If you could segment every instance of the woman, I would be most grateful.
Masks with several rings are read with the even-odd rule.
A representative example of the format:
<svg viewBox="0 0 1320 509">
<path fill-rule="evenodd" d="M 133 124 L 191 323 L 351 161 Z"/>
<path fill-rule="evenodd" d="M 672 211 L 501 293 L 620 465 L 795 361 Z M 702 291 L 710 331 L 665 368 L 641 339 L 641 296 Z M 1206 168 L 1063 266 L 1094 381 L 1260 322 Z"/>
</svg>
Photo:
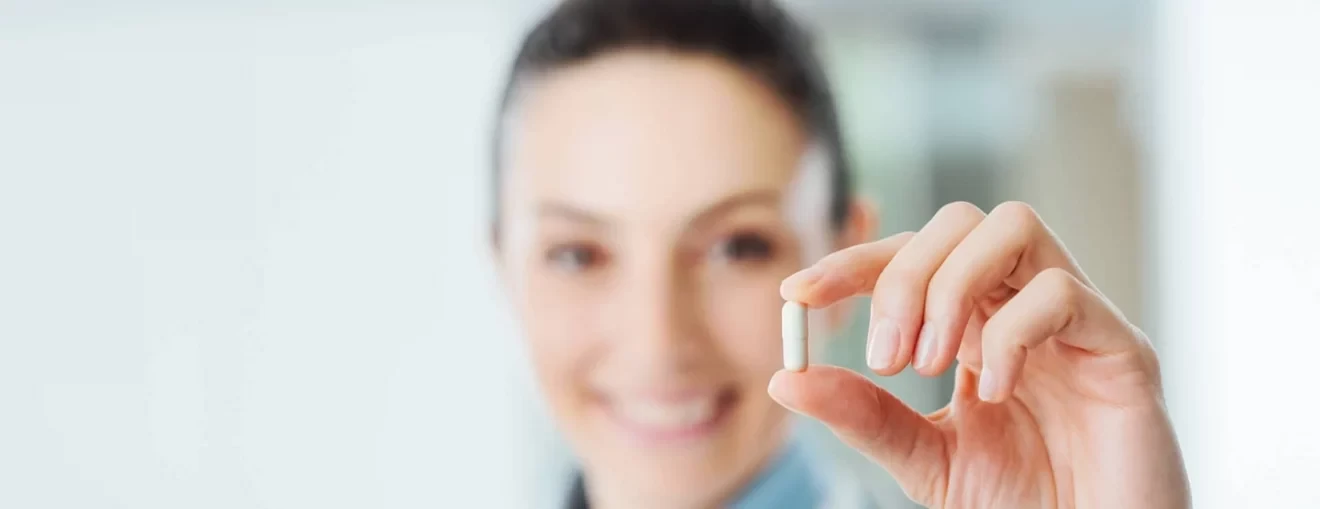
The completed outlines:
<svg viewBox="0 0 1320 509">
<path fill-rule="evenodd" d="M 525 39 L 510 77 L 496 140 L 494 240 L 502 272 L 527 338 L 540 387 L 582 467 L 569 507 L 628 508 L 866 506 L 831 473 L 821 473 L 793 438 L 790 410 L 820 420 L 849 444 L 885 467 L 916 502 L 933 507 L 1184 507 L 1188 498 L 1182 462 L 1162 400 L 1156 356 L 1144 336 L 1101 296 L 1028 206 L 1008 203 L 987 214 L 966 203 L 946 206 L 920 231 L 866 243 L 875 215 L 852 195 L 830 90 L 801 30 L 770 2 L 722 0 L 569 0 L 557 6 Z M 818 364 L 801 373 L 781 372 L 778 314 L 783 298 L 812 306 L 816 339 L 844 321 L 842 300 L 869 293 L 872 303 L 867 365 L 883 376 L 908 367 L 936 376 L 959 359 L 956 394 L 947 409 L 921 416 L 858 374 Z"/>
</svg>

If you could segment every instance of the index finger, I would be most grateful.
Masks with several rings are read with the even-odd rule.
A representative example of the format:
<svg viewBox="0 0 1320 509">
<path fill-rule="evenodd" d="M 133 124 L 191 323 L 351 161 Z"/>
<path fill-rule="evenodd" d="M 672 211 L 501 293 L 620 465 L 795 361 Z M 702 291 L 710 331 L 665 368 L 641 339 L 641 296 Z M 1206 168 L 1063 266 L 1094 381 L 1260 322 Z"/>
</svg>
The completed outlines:
<svg viewBox="0 0 1320 509">
<path fill-rule="evenodd" d="M 785 301 L 801 302 L 811 308 L 820 308 L 828 306 L 846 298 L 861 294 L 869 295 L 882 271 L 894 257 L 914 236 L 914 232 L 903 232 L 877 241 L 852 246 L 825 256 L 814 264 L 786 278 L 781 284 L 780 292 Z"/>
</svg>

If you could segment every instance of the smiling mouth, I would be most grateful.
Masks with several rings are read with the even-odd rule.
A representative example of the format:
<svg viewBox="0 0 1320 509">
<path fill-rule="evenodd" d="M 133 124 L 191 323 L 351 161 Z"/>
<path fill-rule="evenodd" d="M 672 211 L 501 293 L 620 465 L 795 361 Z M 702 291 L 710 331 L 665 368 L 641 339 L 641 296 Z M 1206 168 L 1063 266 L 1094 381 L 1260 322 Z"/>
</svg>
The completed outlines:
<svg viewBox="0 0 1320 509">
<path fill-rule="evenodd" d="M 645 445 L 652 446 L 678 445 L 693 442 L 712 435 L 736 406 L 739 400 L 736 390 L 729 388 L 718 391 L 674 397 L 655 398 L 649 397 L 623 397 L 603 398 L 601 404 L 611 420 L 633 439 Z"/>
</svg>

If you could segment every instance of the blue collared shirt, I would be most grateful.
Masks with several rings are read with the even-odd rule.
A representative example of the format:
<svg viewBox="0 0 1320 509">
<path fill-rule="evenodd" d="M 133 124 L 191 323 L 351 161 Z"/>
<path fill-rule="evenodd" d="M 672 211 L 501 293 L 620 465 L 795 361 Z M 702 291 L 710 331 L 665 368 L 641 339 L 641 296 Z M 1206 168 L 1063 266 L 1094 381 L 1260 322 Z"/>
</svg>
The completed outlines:
<svg viewBox="0 0 1320 509">
<path fill-rule="evenodd" d="M 816 464 L 808 453 L 801 437 L 793 437 L 765 469 L 750 483 L 743 490 L 730 505 L 728 509 L 803 509 L 818 508 L 826 501 L 829 492 L 828 481 L 822 478 Z M 589 509 L 582 476 L 576 475 L 566 509 Z"/>
<path fill-rule="evenodd" d="M 766 470 L 761 473 L 742 493 L 731 505 L 729 509 L 760 509 L 815 508 L 820 506 L 826 491 L 822 485 L 800 440 L 791 440 Z"/>
</svg>

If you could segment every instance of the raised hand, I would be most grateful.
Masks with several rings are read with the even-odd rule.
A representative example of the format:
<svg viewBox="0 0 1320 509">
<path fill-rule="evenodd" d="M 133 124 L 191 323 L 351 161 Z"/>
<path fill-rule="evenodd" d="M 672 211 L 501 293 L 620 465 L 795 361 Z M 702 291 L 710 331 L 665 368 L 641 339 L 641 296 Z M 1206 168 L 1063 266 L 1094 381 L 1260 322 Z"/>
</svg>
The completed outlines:
<svg viewBox="0 0 1320 509">
<path fill-rule="evenodd" d="M 1039 216 L 1026 204 L 1006 203 L 987 215 L 971 204 L 957 203 L 945 207 L 919 232 L 902 234 L 839 251 L 783 281 L 782 297 L 820 308 L 856 295 L 872 295 L 867 362 L 877 374 L 892 375 L 910 365 L 924 375 L 938 375 L 958 360 L 955 391 L 948 406 L 923 416 L 857 373 L 828 366 L 814 366 L 802 373 L 782 371 L 771 380 L 769 394 L 786 407 L 822 421 L 847 443 L 889 470 L 912 500 L 929 507 L 970 508 L 1189 508 L 1190 497 L 1181 456 L 1163 400 L 1158 360 L 1150 342 L 1091 283 Z"/>
</svg>

